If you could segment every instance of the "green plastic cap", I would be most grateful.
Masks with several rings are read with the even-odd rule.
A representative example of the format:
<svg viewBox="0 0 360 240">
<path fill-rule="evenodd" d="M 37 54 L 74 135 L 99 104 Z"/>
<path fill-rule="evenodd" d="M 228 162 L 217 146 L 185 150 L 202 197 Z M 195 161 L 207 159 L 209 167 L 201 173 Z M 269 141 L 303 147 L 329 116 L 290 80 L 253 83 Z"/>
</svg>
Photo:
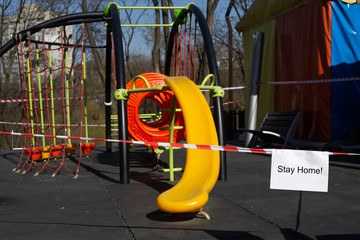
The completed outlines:
<svg viewBox="0 0 360 240">
<path fill-rule="evenodd" d="M 182 9 L 180 9 L 176 11 L 175 10 L 174 17 L 175 22 L 179 19 L 180 11 L 181 13 Z M 188 14 L 187 13 L 186 17 L 183 18 L 183 21 L 179 24 L 183 24 L 187 22 L 188 18 Z"/>
<path fill-rule="evenodd" d="M 104 15 L 105 17 L 109 17 L 110 16 L 109 9 L 111 4 L 116 4 L 117 8 L 118 7 L 120 6 L 116 3 L 114 2 L 109 3 L 105 8 L 104 11 Z"/>
</svg>

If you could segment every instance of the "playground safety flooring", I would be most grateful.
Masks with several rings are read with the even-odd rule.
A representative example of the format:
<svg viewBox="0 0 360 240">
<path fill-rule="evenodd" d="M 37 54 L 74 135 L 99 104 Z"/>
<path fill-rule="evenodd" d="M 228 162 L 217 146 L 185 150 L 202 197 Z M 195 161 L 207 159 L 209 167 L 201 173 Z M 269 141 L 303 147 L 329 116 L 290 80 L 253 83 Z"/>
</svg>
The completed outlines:
<svg viewBox="0 0 360 240">
<path fill-rule="evenodd" d="M 51 178 L 53 171 L 47 167 L 47 171 L 35 177 L 33 171 L 24 175 L 11 172 L 20 157 L 21 151 L 0 151 L 0 240 L 25 239 L 47 240 L 94 239 L 253 239 L 279 240 L 308 239 L 328 240 L 339 239 L 343 240 L 360 239 L 360 156 L 330 156 L 329 189 L 328 193 L 269 190 L 271 157 L 264 155 L 227 152 L 227 179 L 216 184 L 204 209 L 211 217 L 210 221 L 194 214 L 170 214 L 159 211 L 156 204 L 158 194 L 177 183 L 168 181 L 168 174 L 159 172 L 148 156 L 143 146 L 133 146 L 130 157 L 130 184 L 119 184 L 118 154 L 115 146 L 112 153 L 105 152 L 105 146 L 96 147 L 90 157 L 82 160 L 79 178 L 74 180 L 72 174 L 62 169 L 57 177 Z M 183 167 L 186 154 L 185 150 L 175 150 L 175 167 Z M 78 155 L 66 160 L 66 164 L 73 168 Z M 163 163 L 167 163 L 167 157 L 164 153 L 161 158 Z M 181 173 L 177 171 L 176 180 L 180 179 Z"/>
</svg>

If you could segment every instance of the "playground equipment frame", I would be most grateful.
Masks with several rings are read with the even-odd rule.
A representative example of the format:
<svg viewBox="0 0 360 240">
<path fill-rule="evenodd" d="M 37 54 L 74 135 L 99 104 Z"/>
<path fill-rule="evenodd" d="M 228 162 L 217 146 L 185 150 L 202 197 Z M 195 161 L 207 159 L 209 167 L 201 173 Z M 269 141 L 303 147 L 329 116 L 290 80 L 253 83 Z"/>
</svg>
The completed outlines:
<svg viewBox="0 0 360 240">
<path fill-rule="evenodd" d="M 165 62 L 165 75 L 169 75 L 170 71 L 172 54 L 172 50 L 174 46 L 174 37 L 177 33 L 179 25 L 183 24 L 183 20 L 188 13 L 193 13 L 199 25 L 202 35 L 205 49 L 207 56 L 208 63 L 210 74 L 213 74 L 215 79 L 215 86 L 220 86 L 220 79 L 217 64 L 216 57 L 211 35 L 205 19 L 202 13 L 198 7 L 194 4 L 190 3 L 186 8 L 181 10 L 177 19 L 174 23 L 171 30 L 170 35 Z M 224 119 L 222 103 L 222 97 L 214 97 L 214 119 L 217 131 L 219 141 L 219 145 L 226 146 L 224 131 L 223 132 Z M 226 152 L 220 152 L 220 167 L 219 180 L 227 180 L 226 165 Z"/>
<path fill-rule="evenodd" d="M 51 28 L 55 27 L 85 23 L 101 22 L 102 21 L 107 23 L 106 42 L 106 64 L 105 103 L 106 125 L 106 138 L 111 138 L 111 81 L 112 51 L 111 36 L 113 39 L 115 60 L 116 84 L 118 89 L 126 89 L 125 69 L 119 8 L 123 8 L 114 3 L 110 3 L 104 12 L 91 12 L 72 14 L 51 19 L 19 32 L 4 45 L 0 49 L 0 58 L 14 46 L 19 39 L 26 40 L 29 36 L 46 28 Z M 177 19 L 171 24 L 172 28 L 168 45 L 165 66 L 165 75 L 169 75 L 170 71 L 172 50 L 174 46 L 174 37 L 177 33 L 179 27 L 188 13 L 192 13 L 197 20 L 203 37 L 210 73 L 214 75 L 214 86 L 220 86 L 219 76 L 214 49 L 211 36 L 204 17 L 199 8 L 195 4 L 191 3 L 185 7 L 172 7 L 175 9 L 182 9 Z M 119 142 L 119 151 L 120 183 L 128 184 L 130 180 L 129 171 L 129 152 L 127 143 Z M 127 107 L 126 99 L 117 99 L 119 135 L 119 140 L 128 140 Z M 214 97 L 214 118 L 220 145 L 226 146 L 223 128 L 224 121 L 222 103 L 221 97 Z M 220 152 L 220 169 L 219 180 L 226 180 L 226 152 Z M 111 152 L 111 142 L 106 142 L 106 150 Z M 148 9 L 157 9 L 151 7 Z"/>
</svg>

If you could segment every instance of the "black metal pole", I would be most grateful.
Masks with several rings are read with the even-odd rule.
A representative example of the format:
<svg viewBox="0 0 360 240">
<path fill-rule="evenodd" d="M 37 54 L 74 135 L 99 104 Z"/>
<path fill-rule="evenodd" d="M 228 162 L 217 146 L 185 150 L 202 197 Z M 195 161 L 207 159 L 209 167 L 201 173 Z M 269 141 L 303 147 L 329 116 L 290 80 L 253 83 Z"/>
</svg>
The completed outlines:
<svg viewBox="0 0 360 240">
<path fill-rule="evenodd" d="M 125 76 L 125 69 L 121 29 L 119 12 L 116 4 L 112 3 L 109 8 L 112 20 L 113 36 L 114 45 L 115 59 L 116 81 L 117 89 L 126 89 Z M 120 176 L 120 183 L 126 184 L 130 182 L 129 173 L 129 157 L 128 148 L 127 144 L 122 142 L 123 143 L 119 143 L 119 154 Z M 128 138 L 127 110 L 127 105 L 126 100 L 117 100 L 118 112 L 118 122 L 119 136 L 119 140 L 127 140 Z"/>
<path fill-rule="evenodd" d="M 173 26 L 171 30 L 169 39 L 166 53 L 165 60 L 165 67 L 164 72 L 166 76 L 169 76 L 170 74 L 171 62 L 172 58 L 172 54 L 174 43 L 174 37 L 177 33 L 178 29 L 178 26 Z"/>
<path fill-rule="evenodd" d="M 215 77 L 215 85 L 220 87 L 220 81 L 216 57 L 211 35 L 205 19 L 202 13 L 196 5 L 192 4 L 189 7 L 189 11 L 193 13 L 197 20 L 203 37 L 204 45 L 206 51 L 210 73 L 212 73 Z M 224 146 L 226 145 L 225 137 L 224 132 L 224 119 L 222 103 L 222 97 L 216 97 L 213 99 L 214 103 L 214 118 L 219 140 L 219 145 Z M 222 151 L 220 153 L 220 167 L 219 180 L 227 180 L 226 156 L 226 152 Z"/>
<path fill-rule="evenodd" d="M 33 34 L 45 28 L 49 28 L 57 26 L 64 25 L 78 24 L 82 22 L 86 22 L 87 19 L 95 19 L 98 21 L 102 20 L 103 21 L 105 20 L 103 12 L 89 12 L 85 13 L 80 13 L 62 16 L 52 19 L 45 21 L 27 29 L 21 31 L 17 33 L 17 37 L 21 35 L 23 42 L 27 37 L 27 32 L 30 32 L 30 34 Z M 0 48 L 0 57 L 10 49 L 16 44 L 16 39 L 15 37 L 11 39 L 5 44 Z M 74 22 L 72 21 L 76 21 L 76 23 Z"/>
<path fill-rule="evenodd" d="M 112 28 L 112 24 L 109 23 L 107 27 L 106 46 L 106 57 L 105 88 L 105 112 L 106 130 L 105 128 L 106 139 L 110 139 L 111 137 L 111 102 L 112 104 L 111 97 L 111 86 L 112 80 L 111 82 L 112 58 L 112 45 L 111 36 Z M 112 146 L 111 142 L 107 141 L 106 144 L 106 152 L 111 152 L 112 150 Z"/>
</svg>

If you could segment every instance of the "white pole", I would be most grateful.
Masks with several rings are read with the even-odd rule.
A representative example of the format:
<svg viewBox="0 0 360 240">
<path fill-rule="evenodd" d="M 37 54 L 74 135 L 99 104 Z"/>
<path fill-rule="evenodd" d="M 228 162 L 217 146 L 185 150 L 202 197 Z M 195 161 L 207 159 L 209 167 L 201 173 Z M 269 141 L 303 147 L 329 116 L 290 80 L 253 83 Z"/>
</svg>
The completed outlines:
<svg viewBox="0 0 360 240">
<path fill-rule="evenodd" d="M 258 101 L 259 91 L 261 78 L 262 60 L 263 52 L 264 32 L 257 32 L 254 36 L 254 47 L 252 67 L 250 93 L 248 110 L 247 121 L 247 129 L 252 130 L 256 130 L 257 119 Z M 252 133 L 246 132 L 245 141 L 245 145 L 247 148 L 252 137 Z"/>
</svg>

